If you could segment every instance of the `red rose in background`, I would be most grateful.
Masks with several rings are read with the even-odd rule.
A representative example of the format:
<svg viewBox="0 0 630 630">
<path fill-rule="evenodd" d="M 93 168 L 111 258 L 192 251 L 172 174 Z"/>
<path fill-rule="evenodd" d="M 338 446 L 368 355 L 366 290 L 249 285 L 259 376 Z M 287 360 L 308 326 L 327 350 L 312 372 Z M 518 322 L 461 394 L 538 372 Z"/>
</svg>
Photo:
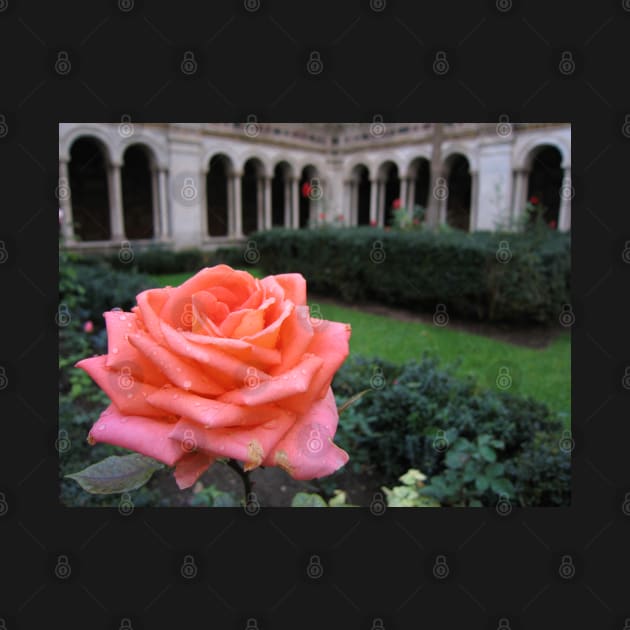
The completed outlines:
<svg viewBox="0 0 630 630">
<path fill-rule="evenodd" d="M 312 189 L 312 187 L 309 182 L 305 182 L 302 186 L 301 193 L 304 198 L 305 198 L 309 197 Z"/>
<path fill-rule="evenodd" d="M 401 200 L 398 198 L 394 200 L 392 204 L 393 209 L 399 209 L 401 206 Z"/>
<path fill-rule="evenodd" d="M 554 220 L 553 220 L 548 223 L 550 224 L 548 224 L 551 229 L 556 229 L 557 225 L 557 222 Z"/>
<path fill-rule="evenodd" d="M 371 219 L 369 223 L 371 227 L 376 227 L 377 223 L 376 220 L 372 219 Z"/>
<path fill-rule="evenodd" d="M 531 204 L 536 205 L 538 204 L 540 200 L 539 199 L 537 196 L 532 196 L 529 201 L 530 201 Z"/>
</svg>

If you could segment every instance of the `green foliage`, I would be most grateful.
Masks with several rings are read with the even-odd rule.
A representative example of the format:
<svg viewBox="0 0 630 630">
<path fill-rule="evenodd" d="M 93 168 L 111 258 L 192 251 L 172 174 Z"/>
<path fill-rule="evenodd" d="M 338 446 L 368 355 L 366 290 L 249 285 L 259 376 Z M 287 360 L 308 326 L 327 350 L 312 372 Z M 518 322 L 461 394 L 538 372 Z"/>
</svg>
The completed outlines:
<svg viewBox="0 0 630 630">
<path fill-rule="evenodd" d="M 362 227 L 310 230 L 275 229 L 251 235 L 260 253 L 260 265 L 267 274 L 284 273 L 287 269 L 304 274 L 311 291 L 353 302 L 370 299 L 400 307 L 416 308 L 433 312 L 438 304 L 444 304 L 449 314 L 481 320 L 521 322 L 548 322 L 556 320 L 563 304 L 570 302 L 570 240 L 569 235 L 546 229 L 544 233 L 505 233 L 446 231 L 389 231 L 373 228 Z M 510 260 L 503 263 L 497 255 L 502 243 L 508 243 Z"/>
<path fill-rule="evenodd" d="M 195 489 L 190 505 L 194 507 L 240 507 L 241 504 L 237 498 L 229 492 L 223 491 L 211 484 L 207 486 Z"/>
<path fill-rule="evenodd" d="M 347 496 L 345 492 L 338 489 L 334 491 L 332 498 L 327 501 L 320 495 L 315 493 L 299 492 L 294 495 L 291 503 L 291 507 L 309 507 L 314 508 L 325 507 L 358 507 L 347 503 Z"/>
<path fill-rule="evenodd" d="M 505 477 L 505 465 L 497 461 L 499 451 L 504 449 L 504 442 L 482 433 L 474 442 L 460 436 L 449 448 L 445 457 L 446 470 L 440 475 L 434 476 L 429 484 L 422 490 L 422 494 L 432 497 L 447 505 L 478 507 L 492 502 L 493 495 L 512 497 L 515 491 L 510 480 Z"/>
<path fill-rule="evenodd" d="M 567 505 L 570 497 L 570 456 L 556 447 L 564 429 L 564 423 L 544 405 L 531 399 L 497 391 L 480 389 L 472 378 L 457 378 L 452 367 L 442 368 L 435 358 L 425 356 L 396 367 L 380 360 L 350 356 L 336 375 L 333 384 L 339 405 L 351 394 L 373 384 L 373 390 L 360 399 L 340 417 L 336 440 L 350 454 L 354 469 L 370 467 L 388 483 L 395 482 L 401 470 L 420 469 L 430 476 L 431 495 L 446 505 L 474 504 L 494 505 L 499 495 L 508 495 L 522 505 Z M 374 379 L 374 374 L 383 375 L 383 380 Z"/>
<path fill-rule="evenodd" d="M 384 487 L 382 489 L 385 494 L 388 507 L 440 507 L 439 502 L 433 498 L 421 493 L 425 485 L 426 476 L 416 469 L 411 469 L 399 478 L 402 484 L 391 489 Z"/>
</svg>

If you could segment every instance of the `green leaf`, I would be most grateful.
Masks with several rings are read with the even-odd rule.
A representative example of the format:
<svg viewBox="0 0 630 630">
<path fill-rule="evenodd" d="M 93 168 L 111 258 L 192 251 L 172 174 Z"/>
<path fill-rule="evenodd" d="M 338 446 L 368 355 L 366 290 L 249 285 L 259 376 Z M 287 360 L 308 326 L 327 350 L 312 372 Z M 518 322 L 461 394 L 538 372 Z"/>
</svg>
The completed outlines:
<svg viewBox="0 0 630 630">
<path fill-rule="evenodd" d="M 480 492 L 484 492 L 488 488 L 490 484 L 490 480 L 486 477 L 484 476 L 480 476 L 475 479 L 475 483 L 476 489 Z"/>
<path fill-rule="evenodd" d="M 497 462 L 487 465 L 484 471 L 485 475 L 492 478 L 496 478 L 502 476 L 504 472 L 504 464 Z"/>
<path fill-rule="evenodd" d="M 491 448 L 485 445 L 479 447 L 479 452 L 484 459 L 489 462 L 492 462 L 496 461 L 496 455 L 495 451 Z"/>
<path fill-rule="evenodd" d="M 86 491 L 93 494 L 111 494 L 127 492 L 134 490 L 145 484 L 156 470 L 163 468 L 163 464 L 153 459 L 137 453 L 133 453 L 125 456 L 111 456 L 78 472 L 66 475 L 66 477 L 73 479 Z"/>
<path fill-rule="evenodd" d="M 497 478 L 491 480 L 491 487 L 494 492 L 498 494 L 503 494 L 509 497 L 513 496 L 514 490 L 512 483 L 508 479 L 504 478 Z"/>
<path fill-rule="evenodd" d="M 291 503 L 291 507 L 328 507 L 326 501 L 319 495 L 315 493 L 298 492 L 293 498 Z"/>
</svg>

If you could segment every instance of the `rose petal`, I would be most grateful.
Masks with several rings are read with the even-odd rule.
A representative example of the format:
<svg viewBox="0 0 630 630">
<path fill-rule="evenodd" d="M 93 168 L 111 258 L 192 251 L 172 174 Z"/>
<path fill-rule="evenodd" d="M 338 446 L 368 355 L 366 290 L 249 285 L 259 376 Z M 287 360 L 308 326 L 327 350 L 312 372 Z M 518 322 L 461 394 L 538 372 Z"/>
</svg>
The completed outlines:
<svg viewBox="0 0 630 630">
<path fill-rule="evenodd" d="M 261 380 L 253 386 L 247 386 L 229 391 L 218 397 L 218 401 L 253 407 L 257 405 L 278 401 L 293 395 L 308 391 L 314 376 L 324 363 L 320 357 L 313 355 L 307 355 L 299 365 L 281 375 L 272 377 L 267 380 Z"/>
<path fill-rule="evenodd" d="M 280 274 L 273 276 L 275 280 L 284 290 L 286 299 L 290 300 L 297 305 L 306 305 L 306 280 L 300 273 L 288 273 L 286 274 Z"/>
<path fill-rule="evenodd" d="M 278 343 L 278 348 L 282 358 L 280 364 L 273 368 L 270 373 L 273 375 L 281 374 L 296 366 L 306 351 L 313 337 L 314 333 L 309 316 L 309 306 L 297 306 L 285 320 L 281 328 Z"/>
<path fill-rule="evenodd" d="M 278 466 L 282 468 L 296 480 L 307 480 L 326 476 L 331 474 L 347 463 L 349 455 L 332 442 L 338 424 L 338 413 L 332 389 L 329 389 L 325 397 L 315 402 L 308 412 L 299 417 L 286 434 L 277 444 L 273 450 L 263 461 L 263 465 Z"/>
<path fill-rule="evenodd" d="M 274 417 L 261 424 L 241 429 L 235 428 L 227 428 L 205 429 L 189 419 L 182 419 L 173 426 L 170 436 L 177 442 L 181 442 L 186 436 L 198 450 L 216 457 L 229 457 L 244 462 L 246 470 L 250 470 L 260 465 L 267 454 L 271 452 L 276 444 L 289 429 L 295 420 L 294 415 L 277 408 Z"/>
<path fill-rule="evenodd" d="M 211 373 L 214 381 L 223 388 L 220 392 L 242 385 L 251 366 L 228 353 L 223 352 L 210 345 L 193 344 L 181 333 L 175 330 L 164 322 L 162 328 L 165 340 L 173 354 L 179 357 L 193 361 L 200 369 Z"/>
<path fill-rule="evenodd" d="M 134 415 L 156 417 L 161 416 L 160 412 L 146 402 L 147 396 L 158 389 L 154 386 L 144 383 L 133 375 L 120 372 L 106 367 L 106 356 L 102 355 L 81 360 L 74 366 L 86 371 L 89 375 L 123 413 Z"/>
<path fill-rule="evenodd" d="M 169 297 L 169 293 L 172 289 L 162 288 L 164 289 L 151 289 L 140 293 L 137 297 L 138 308 L 141 318 L 149 333 L 157 342 L 162 342 L 163 338 L 160 325 L 160 314 Z"/>
<path fill-rule="evenodd" d="M 90 431 L 87 440 L 92 444 L 100 442 L 122 447 L 142 454 L 160 461 L 167 465 L 172 466 L 186 453 L 179 444 L 168 438 L 173 428 L 173 423 L 148 417 L 123 414 L 115 405 L 110 405 L 101 415 Z"/>
<path fill-rule="evenodd" d="M 209 346 L 226 353 L 248 366 L 250 365 L 259 369 L 267 370 L 273 366 L 278 365 L 281 361 L 281 355 L 279 350 L 265 348 L 251 344 L 240 339 L 235 339 L 220 337 L 214 337 L 186 332 L 182 332 L 181 336 L 194 344 L 200 344 L 202 348 Z"/>
<path fill-rule="evenodd" d="M 106 361 L 106 367 L 119 370 L 123 368 L 130 370 L 132 375 L 147 383 L 160 387 L 166 382 L 163 374 L 134 347 L 129 343 L 128 335 L 139 332 L 138 319 L 137 314 L 117 311 L 104 312 L 107 330 L 108 350 Z"/>
<path fill-rule="evenodd" d="M 170 383 L 186 390 L 191 390 L 201 394 L 214 395 L 221 394 L 225 390 L 218 384 L 207 376 L 201 368 L 191 364 L 178 356 L 169 349 L 159 345 L 144 332 L 128 336 L 130 343 L 135 347 L 164 374 Z"/>
<path fill-rule="evenodd" d="M 174 475 L 179 489 L 185 489 L 193 485 L 202 474 L 214 463 L 215 459 L 203 453 L 194 452 L 186 454 L 176 463 Z"/>
<path fill-rule="evenodd" d="M 243 336 L 241 340 L 267 348 L 275 348 L 276 346 L 281 327 L 286 318 L 289 316 L 295 307 L 292 303 L 285 301 L 277 314 L 275 312 L 277 304 L 273 303 L 267 311 L 268 316 L 273 316 L 271 323 L 262 330 L 256 334 Z"/>
<path fill-rule="evenodd" d="M 173 415 L 186 417 L 196 422 L 205 428 L 213 428 L 255 424 L 263 422 L 273 417 L 277 410 L 270 405 L 253 408 L 243 407 L 201 397 L 193 393 L 171 388 L 165 388 L 155 391 L 147 397 L 147 401 L 156 409 L 160 410 L 164 414 L 168 413 Z"/>
</svg>

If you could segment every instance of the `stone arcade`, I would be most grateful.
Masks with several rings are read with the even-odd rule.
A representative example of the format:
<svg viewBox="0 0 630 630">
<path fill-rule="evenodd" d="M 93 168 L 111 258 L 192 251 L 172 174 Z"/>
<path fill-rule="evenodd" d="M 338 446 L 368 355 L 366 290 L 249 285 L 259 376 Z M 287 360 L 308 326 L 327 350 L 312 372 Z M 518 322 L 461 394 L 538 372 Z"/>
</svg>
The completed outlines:
<svg viewBox="0 0 630 630">
<path fill-rule="evenodd" d="M 431 172 L 435 125 L 426 123 L 386 124 L 377 119 L 371 124 L 284 124 L 248 122 L 241 124 L 139 124 L 126 119 L 119 124 L 62 123 L 59 127 L 59 194 L 64 242 L 71 248 L 85 250 L 112 250 L 128 243 L 142 247 L 157 243 L 177 249 L 192 247 L 207 248 L 244 239 L 254 230 L 280 226 L 297 229 L 324 222 L 342 225 L 389 225 L 393 201 L 398 198 L 403 206 L 428 205 L 432 194 L 438 199 L 439 221 L 464 230 L 490 230 L 511 225 L 523 212 L 527 199 L 536 195 L 547 208 L 545 219 L 562 231 L 571 229 L 571 132 L 569 124 L 477 124 L 469 123 L 440 125 L 440 170 Z"/>
</svg>

